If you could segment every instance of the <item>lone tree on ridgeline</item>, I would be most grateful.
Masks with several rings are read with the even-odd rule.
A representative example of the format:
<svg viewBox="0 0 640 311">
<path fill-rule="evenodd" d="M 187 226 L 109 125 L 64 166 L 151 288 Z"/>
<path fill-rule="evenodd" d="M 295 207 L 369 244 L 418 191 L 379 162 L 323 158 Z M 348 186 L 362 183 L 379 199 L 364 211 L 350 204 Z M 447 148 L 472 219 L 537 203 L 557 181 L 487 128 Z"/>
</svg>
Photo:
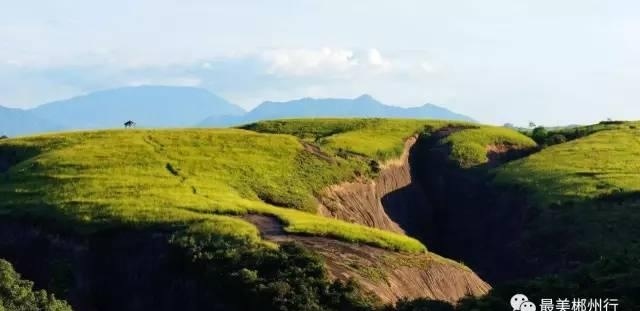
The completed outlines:
<svg viewBox="0 0 640 311">
<path fill-rule="evenodd" d="M 8 136 L 4 135 L 0 135 L 0 140 L 4 139 L 8 139 Z"/>
<path fill-rule="evenodd" d="M 132 128 L 136 126 L 136 123 L 134 121 L 130 120 L 128 120 L 128 121 L 124 123 L 124 127 L 127 128 Z"/>
</svg>

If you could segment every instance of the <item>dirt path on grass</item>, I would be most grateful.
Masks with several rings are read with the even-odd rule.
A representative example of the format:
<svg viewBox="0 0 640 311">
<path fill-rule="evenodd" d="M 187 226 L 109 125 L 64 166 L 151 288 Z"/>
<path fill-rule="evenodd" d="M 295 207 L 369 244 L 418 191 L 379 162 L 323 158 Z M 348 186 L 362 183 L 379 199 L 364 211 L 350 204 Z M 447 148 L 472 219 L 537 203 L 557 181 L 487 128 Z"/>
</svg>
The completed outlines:
<svg viewBox="0 0 640 311">
<path fill-rule="evenodd" d="M 263 238 L 276 243 L 295 242 L 323 256 L 330 278 L 343 280 L 354 279 L 366 289 L 377 295 L 384 303 L 394 303 L 403 297 L 412 298 L 423 297 L 451 302 L 455 302 L 466 295 L 480 296 L 488 292 L 490 286 L 478 277 L 474 272 L 460 264 L 430 253 L 413 254 L 386 250 L 366 245 L 345 242 L 325 237 L 295 235 L 286 233 L 281 222 L 276 217 L 253 214 L 249 214 L 243 218 L 256 225 L 260 231 Z"/>
</svg>

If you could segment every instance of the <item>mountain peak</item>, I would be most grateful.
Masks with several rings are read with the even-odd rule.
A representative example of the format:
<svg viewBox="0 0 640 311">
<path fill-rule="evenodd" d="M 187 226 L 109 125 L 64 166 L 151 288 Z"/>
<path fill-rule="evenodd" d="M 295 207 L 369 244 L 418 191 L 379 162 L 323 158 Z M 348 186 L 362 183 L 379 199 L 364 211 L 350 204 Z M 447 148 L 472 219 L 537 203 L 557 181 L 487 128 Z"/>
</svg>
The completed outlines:
<svg viewBox="0 0 640 311">
<path fill-rule="evenodd" d="M 76 97 L 43 105 L 31 110 L 36 115 L 44 119 L 50 119 L 68 128 L 109 128 L 120 127 L 122 122 L 132 119 L 142 127 L 188 127 L 198 123 L 206 116 L 241 115 L 246 111 L 203 88 L 154 85 L 145 85 L 116 88 L 99 91 Z"/>
<path fill-rule="evenodd" d="M 331 118 L 335 117 L 366 118 L 376 117 L 383 118 L 411 118 L 459 120 L 472 121 L 469 117 L 452 112 L 444 108 L 429 104 L 420 107 L 408 108 L 387 105 L 366 94 L 353 98 L 304 98 L 283 102 L 266 101 L 244 115 L 229 122 L 212 118 L 200 124 L 206 126 L 220 126 L 237 125 L 264 120 L 271 120 L 287 118 Z"/>
<path fill-rule="evenodd" d="M 363 94 L 354 99 L 354 100 L 361 101 L 377 101 L 371 95 L 367 94 Z"/>
</svg>

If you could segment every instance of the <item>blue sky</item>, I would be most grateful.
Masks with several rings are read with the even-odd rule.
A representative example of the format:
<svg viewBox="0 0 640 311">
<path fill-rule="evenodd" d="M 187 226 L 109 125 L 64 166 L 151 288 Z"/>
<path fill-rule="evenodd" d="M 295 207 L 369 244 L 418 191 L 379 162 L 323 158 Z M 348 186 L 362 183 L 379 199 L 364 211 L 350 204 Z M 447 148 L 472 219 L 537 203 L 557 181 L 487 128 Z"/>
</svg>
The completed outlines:
<svg viewBox="0 0 640 311">
<path fill-rule="evenodd" d="M 507 0 L 413 1 L 337 0 L 297 1 L 125 0 L 95 1 L 84 0 L 18 1 L 0 0 L 0 105 L 24 108 L 97 90 L 121 86 L 151 84 L 196 86 L 205 88 L 247 109 L 265 100 L 285 100 L 303 97 L 355 97 L 366 92 L 386 103 L 401 106 L 415 106 L 431 102 L 471 116 L 483 122 L 499 124 L 507 122 L 526 124 L 529 120 L 548 125 L 593 122 L 607 118 L 640 119 L 640 3 L 636 1 L 548 0 L 525 1 Z"/>
</svg>

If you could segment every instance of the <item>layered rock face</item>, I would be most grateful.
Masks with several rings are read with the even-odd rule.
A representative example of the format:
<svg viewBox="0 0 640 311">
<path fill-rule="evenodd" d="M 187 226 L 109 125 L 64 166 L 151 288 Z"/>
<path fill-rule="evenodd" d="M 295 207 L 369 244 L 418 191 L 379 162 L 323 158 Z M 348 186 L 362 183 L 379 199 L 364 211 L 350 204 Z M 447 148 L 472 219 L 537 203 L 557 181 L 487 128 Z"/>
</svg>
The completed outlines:
<svg viewBox="0 0 640 311">
<path fill-rule="evenodd" d="M 263 238 L 277 243 L 288 242 L 296 242 L 314 251 L 323 256 L 329 276 L 334 279 L 347 280 L 352 279 L 356 281 L 365 289 L 375 294 L 385 303 L 394 303 L 403 298 L 425 298 L 445 301 L 453 303 L 466 296 L 482 296 L 492 288 L 471 270 L 463 265 L 429 252 L 418 254 L 413 254 L 391 251 L 374 247 L 344 242 L 329 238 L 292 235 L 285 232 L 278 220 L 272 217 L 259 215 L 250 215 L 244 218 L 253 223 L 260 229 Z"/>
<path fill-rule="evenodd" d="M 319 211 L 322 215 L 385 230 L 400 233 L 407 233 L 407 229 L 400 226 L 394 219 L 398 217 L 406 217 L 412 206 L 423 206 L 426 202 L 421 190 L 412 179 L 411 168 L 409 162 L 410 152 L 417 140 L 417 135 L 406 140 L 403 152 L 400 158 L 386 162 L 382 166 L 378 176 L 374 180 L 362 179 L 352 182 L 347 182 L 331 186 L 324 190 L 318 197 L 319 205 Z"/>
</svg>

